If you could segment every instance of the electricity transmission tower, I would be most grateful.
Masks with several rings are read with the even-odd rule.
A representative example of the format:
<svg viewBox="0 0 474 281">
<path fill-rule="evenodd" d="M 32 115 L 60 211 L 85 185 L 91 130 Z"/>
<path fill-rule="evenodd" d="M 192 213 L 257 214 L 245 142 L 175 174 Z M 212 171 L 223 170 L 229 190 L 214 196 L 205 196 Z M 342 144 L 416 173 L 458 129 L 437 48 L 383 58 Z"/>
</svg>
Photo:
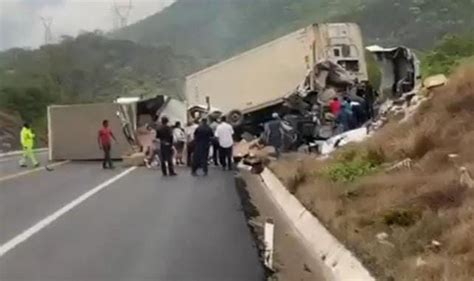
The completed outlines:
<svg viewBox="0 0 474 281">
<path fill-rule="evenodd" d="M 43 24 L 44 30 L 44 44 L 49 44 L 53 43 L 53 38 L 51 28 L 53 20 L 51 17 L 41 17 L 41 20 Z"/>
<path fill-rule="evenodd" d="M 113 23 L 114 29 L 118 29 L 127 26 L 128 19 L 132 8 L 132 0 L 128 0 L 128 4 L 120 4 L 115 0 L 114 0 L 112 9 L 113 15 Z"/>
</svg>

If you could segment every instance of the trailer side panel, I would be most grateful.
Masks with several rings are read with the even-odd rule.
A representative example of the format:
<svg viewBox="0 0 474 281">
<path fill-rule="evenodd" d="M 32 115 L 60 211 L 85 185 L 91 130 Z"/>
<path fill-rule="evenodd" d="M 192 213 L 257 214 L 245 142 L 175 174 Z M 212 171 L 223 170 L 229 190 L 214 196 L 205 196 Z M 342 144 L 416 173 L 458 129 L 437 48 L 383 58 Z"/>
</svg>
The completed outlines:
<svg viewBox="0 0 474 281">
<path fill-rule="evenodd" d="M 102 121 L 105 119 L 109 120 L 109 124 L 117 140 L 113 145 L 112 150 L 112 157 L 118 159 L 131 148 L 122 130 L 122 126 L 120 120 L 116 114 L 119 109 L 119 104 L 108 103 L 110 104 L 91 104 L 52 106 L 48 107 L 50 160 L 86 160 L 99 159 L 103 158 L 102 152 L 99 148 L 97 139 L 98 135 L 98 131 L 102 125 Z"/>
</svg>

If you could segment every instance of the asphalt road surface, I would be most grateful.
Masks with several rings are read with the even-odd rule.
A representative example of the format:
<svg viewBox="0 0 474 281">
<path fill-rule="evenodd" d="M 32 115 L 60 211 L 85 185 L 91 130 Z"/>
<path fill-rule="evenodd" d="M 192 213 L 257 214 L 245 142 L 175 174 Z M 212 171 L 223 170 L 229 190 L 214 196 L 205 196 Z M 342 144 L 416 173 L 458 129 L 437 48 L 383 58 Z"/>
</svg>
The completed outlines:
<svg viewBox="0 0 474 281">
<path fill-rule="evenodd" d="M 28 169 L 19 167 L 19 163 L 20 157 L 18 156 L 11 156 L 9 157 L 0 157 L 0 178 L 16 174 L 20 172 L 23 172 Z M 42 164 L 46 164 L 47 162 L 48 156 L 47 152 L 40 152 L 42 153 L 37 153 L 36 156 L 37 160 Z M 32 164 L 31 164 L 28 159 L 27 165 L 31 168 Z"/>
<path fill-rule="evenodd" d="M 186 169 L 177 170 L 181 174 L 175 178 L 163 178 L 158 171 L 141 168 L 102 170 L 99 163 L 63 163 L 50 172 L 43 170 L 32 170 L 28 173 L 15 167 L 17 156 L 0 163 L 0 280 L 5 281 L 139 281 L 143 280 L 190 281 L 251 281 L 264 279 L 263 270 L 257 256 L 257 251 L 246 224 L 235 188 L 233 174 L 212 169 L 208 177 L 191 177 Z M 10 177 L 21 172 L 20 176 Z"/>
</svg>

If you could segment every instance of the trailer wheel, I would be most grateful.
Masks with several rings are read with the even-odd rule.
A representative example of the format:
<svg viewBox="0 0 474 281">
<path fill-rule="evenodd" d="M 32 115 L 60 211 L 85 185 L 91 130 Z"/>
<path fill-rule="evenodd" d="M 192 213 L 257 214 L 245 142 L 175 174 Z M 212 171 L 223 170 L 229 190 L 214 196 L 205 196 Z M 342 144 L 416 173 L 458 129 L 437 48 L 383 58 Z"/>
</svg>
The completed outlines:
<svg viewBox="0 0 474 281">
<path fill-rule="evenodd" d="M 202 114 L 203 110 L 199 108 L 193 108 L 188 110 L 188 114 L 189 114 L 192 120 L 199 119 Z M 198 115 L 199 117 L 196 116 Z"/>
<path fill-rule="evenodd" d="M 233 126 L 240 126 L 243 122 L 243 115 L 241 111 L 237 110 L 231 110 L 227 116 L 228 122 Z"/>
</svg>

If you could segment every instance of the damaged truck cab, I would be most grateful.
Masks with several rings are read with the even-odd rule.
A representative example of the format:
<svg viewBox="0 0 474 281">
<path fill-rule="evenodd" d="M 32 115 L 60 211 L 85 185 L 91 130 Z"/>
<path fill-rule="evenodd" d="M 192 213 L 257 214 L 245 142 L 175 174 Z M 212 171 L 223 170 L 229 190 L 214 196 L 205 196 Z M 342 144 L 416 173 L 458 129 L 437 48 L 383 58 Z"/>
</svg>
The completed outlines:
<svg viewBox="0 0 474 281">
<path fill-rule="evenodd" d="M 387 98 L 398 98 L 407 93 L 416 92 L 422 83 L 422 79 L 420 67 L 420 62 L 415 53 L 409 48 L 402 46 L 388 48 L 384 48 L 377 45 L 373 45 L 366 48 L 374 56 L 375 60 L 379 67 L 381 72 L 381 79 L 380 92 Z"/>
</svg>

